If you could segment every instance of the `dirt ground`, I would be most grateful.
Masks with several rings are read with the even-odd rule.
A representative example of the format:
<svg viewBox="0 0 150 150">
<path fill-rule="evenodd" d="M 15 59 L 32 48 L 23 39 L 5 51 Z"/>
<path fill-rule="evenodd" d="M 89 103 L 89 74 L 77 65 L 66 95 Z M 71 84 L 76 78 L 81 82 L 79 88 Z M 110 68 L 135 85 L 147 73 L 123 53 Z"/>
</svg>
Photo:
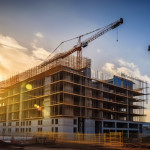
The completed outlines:
<svg viewBox="0 0 150 150">
<path fill-rule="evenodd" d="M 135 143 L 137 144 L 130 144 L 132 143 L 125 144 L 121 147 L 107 147 L 94 145 L 84 144 L 79 144 L 75 143 L 77 144 L 67 143 L 52 143 L 54 144 L 50 143 L 45 145 L 46 144 L 27 145 L 11 144 L 5 143 L 1 141 L 0 144 L 0 150 L 15 150 L 19 149 L 28 150 L 150 150 L 150 144 L 141 144 Z"/>
<path fill-rule="evenodd" d="M 1 141 L 0 150 L 15 150 L 19 149 L 30 150 L 34 149 L 32 150 L 93 150 L 91 149 L 100 150 L 98 149 L 103 150 L 116 150 L 116 148 L 106 147 L 93 145 L 85 144 L 79 144 L 75 143 L 77 144 L 67 143 L 57 143 L 43 144 L 23 145 L 15 144 L 11 145 L 13 144 L 3 143 Z"/>
</svg>

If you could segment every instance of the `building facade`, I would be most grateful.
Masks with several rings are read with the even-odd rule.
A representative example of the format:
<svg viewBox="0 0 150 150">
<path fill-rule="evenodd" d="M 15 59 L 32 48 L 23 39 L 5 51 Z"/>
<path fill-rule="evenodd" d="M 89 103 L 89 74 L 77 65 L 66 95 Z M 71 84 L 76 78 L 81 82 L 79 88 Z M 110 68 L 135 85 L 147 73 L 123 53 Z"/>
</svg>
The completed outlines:
<svg viewBox="0 0 150 150">
<path fill-rule="evenodd" d="M 139 98 L 145 94 L 139 89 L 134 89 L 134 83 L 130 80 L 118 76 L 114 76 L 108 80 L 99 80 L 91 78 L 91 68 L 86 66 L 81 71 L 67 65 L 58 64 L 54 66 L 26 79 L 7 86 L 1 91 L 0 96 L 0 135 L 14 135 L 18 133 L 35 132 L 48 132 L 87 133 L 121 132 L 127 135 L 131 133 L 142 133 L 142 118 L 144 115 L 144 99 Z"/>
</svg>

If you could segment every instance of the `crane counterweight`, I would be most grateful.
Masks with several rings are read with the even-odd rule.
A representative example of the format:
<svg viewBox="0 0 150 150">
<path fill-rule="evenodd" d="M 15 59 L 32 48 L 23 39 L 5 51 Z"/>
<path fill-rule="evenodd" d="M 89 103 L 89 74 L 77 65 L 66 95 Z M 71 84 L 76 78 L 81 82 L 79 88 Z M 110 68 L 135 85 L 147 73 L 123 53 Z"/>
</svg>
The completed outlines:
<svg viewBox="0 0 150 150">
<path fill-rule="evenodd" d="M 150 44 L 148 47 L 148 51 L 150 51 Z"/>
</svg>

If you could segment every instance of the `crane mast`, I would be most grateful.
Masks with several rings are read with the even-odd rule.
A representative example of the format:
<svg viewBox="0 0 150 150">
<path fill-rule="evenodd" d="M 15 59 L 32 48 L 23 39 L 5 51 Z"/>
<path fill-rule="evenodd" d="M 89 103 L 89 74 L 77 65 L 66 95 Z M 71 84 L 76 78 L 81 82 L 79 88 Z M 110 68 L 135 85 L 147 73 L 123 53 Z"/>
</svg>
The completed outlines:
<svg viewBox="0 0 150 150">
<path fill-rule="evenodd" d="M 42 67 L 43 67 L 50 63 L 54 62 L 55 60 L 62 59 L 70 55 L 75 52 L 77 52 L 77 68 L 80 69 L 81 69 L 82 59 L 82 48 L 86 48 L 84 47 L 88 46 L 88 44 L 104 34 L 111 30 L 116 28 L 120 25 L 123 24 L 123 18 L 120 18 L 119 20 L 112 23 L 106 26 L 99 31 L 95 34 L 90 37 L 82 42 L 81 41 L 81 37 L 85 35 L 83 35 L 79 36 L 78 44 L 76 45 L 71 49 L 65 52 L 61 53 L 60 54 L 53 57 L 52 58 L 45 61 L 39 66 Z"/>
</svg>

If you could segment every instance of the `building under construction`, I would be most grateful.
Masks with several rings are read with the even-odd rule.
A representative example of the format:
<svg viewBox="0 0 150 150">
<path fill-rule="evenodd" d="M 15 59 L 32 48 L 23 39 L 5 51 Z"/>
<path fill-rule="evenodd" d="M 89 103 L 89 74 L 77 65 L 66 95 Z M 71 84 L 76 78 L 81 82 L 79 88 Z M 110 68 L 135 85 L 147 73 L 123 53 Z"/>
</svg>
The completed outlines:
<svg viewBox="0 0 150 150">
<path fill-rule="evenodd" d="M 118 76 L 113 76 L 110 78 L 105 78 L 105 74 L 96 73 L 94 77 L 92 76 L 91 69 L 91 60 L 81 56 L 81 47 L 85 47 L 92 40 L 88 39 L 81 45 L 73 47 L 70 51 L 55 55 L 52 59 L 48 60 L 40 65 L 13 76 L 6 80 L 0 82 L 0 134 L 3 135 L 30 132 L 59 132 L 78 133 L 76 132 L 85 133 L 90 133 L 119 132 L 123 132 L 128 135 L 131 133 L 142 133 L 142 124 L 144 113 L 144 103 L 146 99 L 146 94 L 147 83 L 124 75 Z M 116 27 L 121 23 L 116 22 L 111 24 L 104 29 L 103 33 L 100 30 L 99 36 L 103 34 L 107 31 Z M 77 50 L 77 56 L 71 54 Z"/>
</svg>

